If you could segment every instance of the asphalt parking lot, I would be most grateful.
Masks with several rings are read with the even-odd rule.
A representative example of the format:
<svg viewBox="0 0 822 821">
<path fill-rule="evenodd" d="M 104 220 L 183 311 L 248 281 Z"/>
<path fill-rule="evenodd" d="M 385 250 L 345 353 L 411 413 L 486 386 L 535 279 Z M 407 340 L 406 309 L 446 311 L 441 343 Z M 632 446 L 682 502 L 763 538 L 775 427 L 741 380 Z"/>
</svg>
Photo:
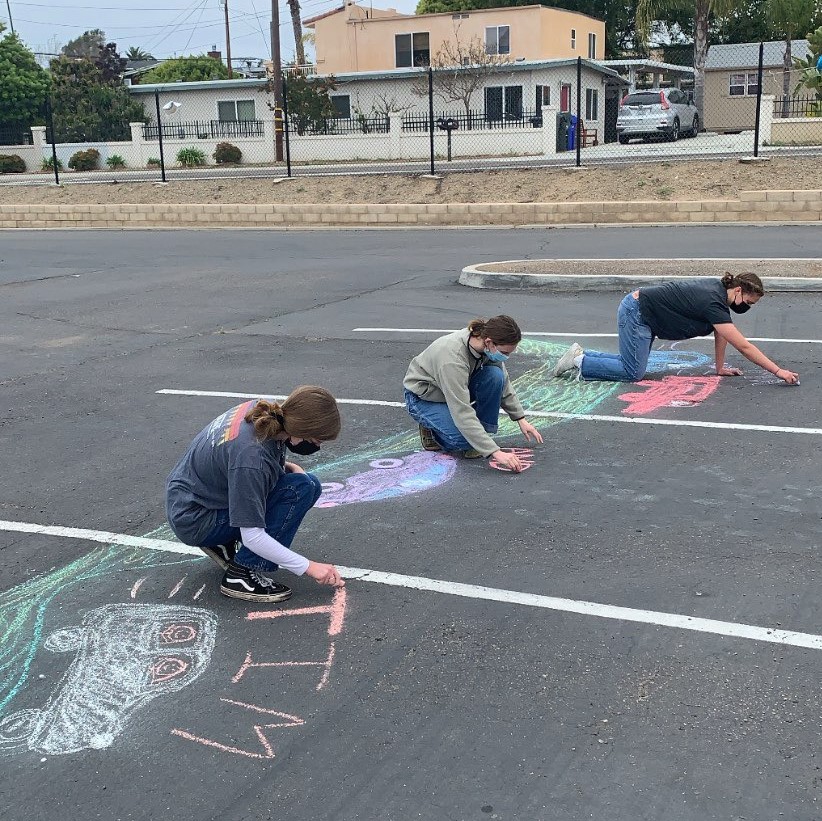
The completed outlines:
<svg viewBox="0 0 822 821">
<path fill-rule="evenodd" d="M 818 820 L 822 761 L 816 757 L 822 646 L 818 599 L 822 338 L 817 329 L 822 296 L 771 294 L 737 323 L 772 359 L 801 373 L 801 387 L 787 387 L 749 365 L 742 378 L 711 378 L 711 341 L 660 346 L 646 384 L 616 385 L 551 379 L 550 365 L 571 341 L 612 350 L 617 294 L 488 293 L 455 285 L 460 267 L 471 262 L 543 256 L 658 256 L 663 241 L 671 256 L 813 256 L 817 228 L 761 228 L 359 232 L 7 232 L 0 234 L 2 445 L 0 632 L 0 787 L 9 821 L 28 819 L 392 819 Z M 302 464 L 319 474 L 327 490 L 299 533 L 294 548 L 347 568 L 344 593 L 289 576 L 296 595 L 284 605 L 259 607 L 221 597 L 217 567 L 175 543 L 163 520 L 163 479 L 200 428 L 247 395 L 281 394 L 304 382 L 326 385 L 343 402 L 344 435 Z M 510 476 L 478 463 L 421 453 L 413 424 L 400 406 L 406 363 L 441 331 L 502 311 L 519 319 L 527 337 L 508 365 L 518 391 L 545 438 L 527 472 Z M 507 429 L 504 445 L 526 444 Z"/>
</svg>

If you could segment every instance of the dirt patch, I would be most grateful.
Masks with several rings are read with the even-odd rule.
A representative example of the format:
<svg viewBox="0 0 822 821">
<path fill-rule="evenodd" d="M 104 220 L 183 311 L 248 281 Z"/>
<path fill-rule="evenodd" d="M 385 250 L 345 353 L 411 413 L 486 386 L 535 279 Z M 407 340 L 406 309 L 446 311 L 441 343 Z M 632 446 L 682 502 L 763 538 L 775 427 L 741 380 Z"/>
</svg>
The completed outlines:
<svg viewBox="0 0 822 821">
<path fill-rule="evenodd" d="M 298 177 L 277 183 L 274 179 L 234 179 L 174 181 L 165 186 L 152 182 L 108 182 L 97 184 L 70 184 L 71 174 L 63 175 L 66 183 L 59 188 L 40 186 L 0 187 L 0 201 L 4 204 L 238 203 L 247 204 L 289 203 L 300 204 L 327 203 L 408 203 L 535 202 L 736 199 L 740 191 L 772 189 L 822 190 L 822 164 L 814 157 L 773 159 L 769 162 L 749 165 L 734 160 L 678 162 L 674 161 L 577 169 L 555 168 L 493 170 L 478 172 L 452 172 L 435 181 L 416 175 L 393 175 Z"/>
<path fill-rule="evenodd" d="M 675 277 L 722 276 L 727 272 L 736 274 L 753 269 L 760 277 L 791 277 L 822 278 L 822 261 L 814 259 L 744 260 L 732 259 L 712 260 L 660 259 L 580 260 L 564 259 L 560 260 L 542 259 L 480 264 L 476 266 L 476 271 L 503 274 L 529 274 L 559 276 L 583 275 L 595 277 L 621 275 L 671 278 Z"/>
</svg>

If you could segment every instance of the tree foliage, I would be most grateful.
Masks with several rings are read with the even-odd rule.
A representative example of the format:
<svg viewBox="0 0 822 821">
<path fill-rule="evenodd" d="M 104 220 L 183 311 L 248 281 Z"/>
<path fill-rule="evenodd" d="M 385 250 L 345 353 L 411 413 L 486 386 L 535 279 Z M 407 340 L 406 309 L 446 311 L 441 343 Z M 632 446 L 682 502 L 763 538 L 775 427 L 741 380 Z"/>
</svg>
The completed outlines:
<svg viewBox="0 0 822 821">
<path fill-rule="evenodd" d="M 793 58 L 794 67 L 801 72 L 799 82 L 794 90 L 794 95 L 803 88 L 809 89 L 815 93 L 817 102 L 816 106 L 822 116 L 822 71 L 818 66 L 822 53 L 822 25 L 806 35 L 810 45 L 806 59 Z"/>
<path fill-rule="evenodd" d="M 59 56 L 50 63 L 53 84 L 52 101 L 54 118 L 55 136 L 58 142 L 115 141 L 130 139 L 129 121 L 145 121 L 145 114 L 141 103 L 134 100 L 123 85 L 119 75 L 113 77 L 106 61 Z"/>
<path fill-rule="evenodd" d="M 97 59 L 100 53 L 105 46 L 105 33 L 99 29 L 93 29 L 85 32 L 78 37 L 68 42 L 61 50 L 61 55 L 66 57 L 77 58 Z"/>
<path fill-rule="evenodd" d="M 228 79 L 228 69 L 221 61 L 206 55 L 191 55 L 189 56 L 166 60 L 161 64 L 142 75 L 140 82 L 144 84 L 154 83 L 193 82 Z"/>
<path fill-rule="evenodd" d="M 128 61 L 136 61 L 134 62 L 154 60 L 153 55 L 139 47 L 131 46 L 124 55 Z"/>
<path fill-rule="evenodd" d="M 8 34 L 2 36 L 4 27 L 0 23 L 0 124 L 25 129 L 32 125 L 42 121 L 42 107 L 49 90 L 50 84 L 47 72 L 38 65 L 33 53 L 24 45 L 16 34 Z"/>
<path fill-rule="evenodd" d="M 295 74 L 288 77 L 285 86 L 286 100 L 290 124 L 300 135 L 325 131 L 328 120 L 335 118 L 335 110 L 329 94 L 337 88 L 336 80 L 333 76 L 321 77 L 307 77 L 301 74 Z M 266 103 L 271 110 L 276 110 L 275 101 L 275 86 L 274 79 L 270 77 L 263 91 L 267 96 Z"/>
</svg>

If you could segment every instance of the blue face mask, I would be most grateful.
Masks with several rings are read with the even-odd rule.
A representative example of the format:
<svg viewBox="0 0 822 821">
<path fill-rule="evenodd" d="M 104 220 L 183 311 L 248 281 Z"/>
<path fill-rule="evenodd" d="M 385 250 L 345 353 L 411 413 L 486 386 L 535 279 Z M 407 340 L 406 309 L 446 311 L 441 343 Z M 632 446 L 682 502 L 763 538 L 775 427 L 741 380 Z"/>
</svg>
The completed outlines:
<svg viewBox="0 0 822 821">
<path fill-rule="evenodd" d="M 499 351 L 490 352 L 487 347 L 484 352 L 486 358 L 492 362 L 495 362 L 499 363 L 507 361 L 510 356 Z"/>
</svg>

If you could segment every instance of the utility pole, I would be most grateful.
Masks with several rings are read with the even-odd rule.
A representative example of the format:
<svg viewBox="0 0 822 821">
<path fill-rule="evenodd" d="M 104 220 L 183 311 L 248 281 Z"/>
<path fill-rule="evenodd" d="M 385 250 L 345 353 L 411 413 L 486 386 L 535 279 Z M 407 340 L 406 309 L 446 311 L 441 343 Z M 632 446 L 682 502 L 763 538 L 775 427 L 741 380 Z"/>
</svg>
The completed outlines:
<svg viewBox="0 0 822 821">
<path fill-rule="evenodd" d="M 272 68 L 274 76 L 275 112 L 275 139 L 276 161 L 283 161 L 283 129 L 286 125 L 283 118 L 283 91 L 280 40 L 279 11 L 278 0 L 271 0 L 271 21 L 270 26 L 271 48 Z"/>
<path fill-rule="evenodd" d="M 7 7 L 11 33 L 14 36 L 15 32 L 10 6 L 10 0 L 6 0 Z"/>
<path fill-rule="evenodd" d="M 220 0 L 224 6 L 225 22 L 226 51 L 228 74 L 228 80 L 233 78 L 231 55 L 231 53 L 229 19 L 229 11 L 228 0 Z"/>
</svg>

